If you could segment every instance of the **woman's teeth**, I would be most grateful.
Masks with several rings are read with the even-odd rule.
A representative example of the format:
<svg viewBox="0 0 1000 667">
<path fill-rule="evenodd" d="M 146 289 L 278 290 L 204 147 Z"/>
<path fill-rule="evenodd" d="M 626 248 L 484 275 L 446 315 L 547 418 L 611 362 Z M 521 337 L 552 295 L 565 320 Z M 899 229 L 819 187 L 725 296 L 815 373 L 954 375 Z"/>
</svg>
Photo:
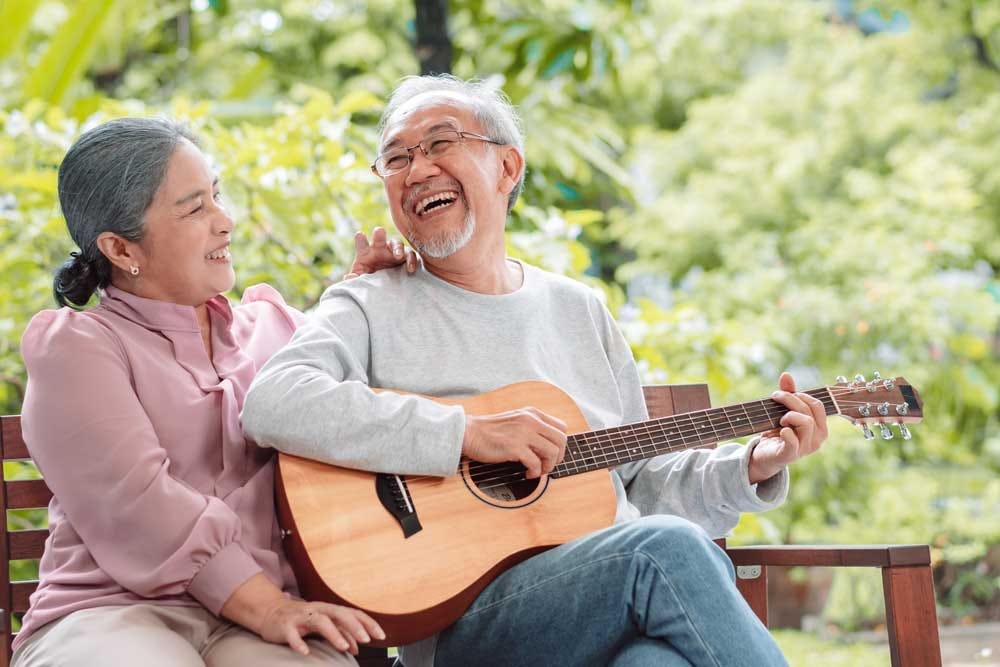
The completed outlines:
<svg viewBox="0 0 1000 667">
<path fill-rule="evenodd" d="M 229 248 L 227 247 L 212 252 L 206 255 L 206 259 L 212 260 L 225 259 L 229 259 L 230 255 Z"/>
</svg>

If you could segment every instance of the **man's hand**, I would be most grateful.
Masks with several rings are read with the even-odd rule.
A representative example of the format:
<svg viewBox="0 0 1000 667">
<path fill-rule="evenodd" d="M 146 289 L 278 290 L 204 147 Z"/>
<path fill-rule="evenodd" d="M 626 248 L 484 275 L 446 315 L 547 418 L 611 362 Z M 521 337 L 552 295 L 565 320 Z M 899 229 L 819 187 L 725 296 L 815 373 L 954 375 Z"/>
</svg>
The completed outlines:
<svg viewBox="0 0 1000 667">
<path fill-rule="evenodd" d="M 467 416 L 462 452 L 470 459 L 482 462 L 498 462 L 513 461 L 520 462 L 527 470 L 526 477 L 530 479 L 549 473 L 563 458 L 567 440 L 565 423 L 559 419 L 534 408 L 528 407 L 491 415 Z"/>
<path fill-rule="evenodd" d="M 395 267 L 405 262 L 407 272 L 411 274 L 417 270 L 420 260 L 419 255 L 413 250 L 397 239 L 388 239 L 386 231 L 381 227 L 377 227 L 373 230 L 372 239 L 370 245 L 366 235 L 360 231 L 355 234 L 355 258 L 348 273 L 344 275 L 345 280 L 364 274 L 377 272 L 382 269 Z"/>
<path fill-rule="evenodd" d="M 748 471 L 750 483 L 754 484 L 770 478 L 787 465 L 818 450 L 828 434 L 825 409 L 821 401 L 807 394 L 795 391 L 795 382 L 791 375 L 786 372 L 779 377 L 779 389 L 771 397 L 791 410 L 780 419 L 781 428 L 764 433 L 751 454 Z"/>
</svg>

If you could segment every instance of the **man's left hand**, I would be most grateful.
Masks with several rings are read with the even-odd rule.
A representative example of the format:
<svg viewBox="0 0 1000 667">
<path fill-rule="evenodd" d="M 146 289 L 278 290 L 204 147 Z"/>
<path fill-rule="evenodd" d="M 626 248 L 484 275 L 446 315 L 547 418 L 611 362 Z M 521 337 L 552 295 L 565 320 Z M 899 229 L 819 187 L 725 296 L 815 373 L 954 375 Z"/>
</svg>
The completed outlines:
<svg viewBox="0 0 1000 667">
<path fill-rule="evenodd" d="M 417 253 L 397 239 L 389 239 L 385 230 L 381 227 L 377 227 L 373 230 L 371 244 L 364 232 L 358 231 L 355 236 L 355 258 L 349 271 L 344 277 L 345 281 L 363 274 L 374 273 L 380 270 L 397 266 L 405 262 L 407 272 L 412 274 L 418 269 L 420 259 Z"/>
<path fill-rule="evenodd" d="M 779 390 L 772 394 L 772 399 L 790 409 L 780 420 L 781 427 L 764 433 L 751 454 L 748 471 L 750 484 L 754 484 L 769 479 L 791 463 L 818 450 L 828 434 L 825 408 L 821 401 L 807 394 L 796 391 L 794 379 L 786 372 L 779 377 Z"/>
</svg>

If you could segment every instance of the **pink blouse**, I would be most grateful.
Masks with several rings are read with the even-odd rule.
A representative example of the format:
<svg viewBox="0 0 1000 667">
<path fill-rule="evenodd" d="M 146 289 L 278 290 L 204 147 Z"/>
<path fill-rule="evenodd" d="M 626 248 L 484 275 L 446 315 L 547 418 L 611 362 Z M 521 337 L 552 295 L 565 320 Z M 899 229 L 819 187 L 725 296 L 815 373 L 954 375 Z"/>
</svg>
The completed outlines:
<svg viewBox="0 0 1000 667">
<path fill-rule="evenodd" d="M 21 342 L 29 378 L 21 420 L 25 441 L 54 496 L 49 506 L 49 534 L 40 566 L 40 581 L 15 644 L 42 626 L 76 610 L 107 605 L 125 605 L 142 601 L 170 605 L 202 605 L 216 615 L 235 589 L 259 571 L 290 594 L 298 592 L 283 553 L 273 501 L 273 449 L 261 449 L 245 438 L 239 420 L 245 394 L 258 368 L 289 339 L 303 318 L 268 285 L 247 288 L 241 305 L 233 309 L 222 295 L 207 302 L 212 324 L 212 359 L 208 357 L 193 307 L 146 299 L 109 287 L 97 307 L 80 313 L 66 308 L 41 312 L 32 319 Z"/>
</svg>

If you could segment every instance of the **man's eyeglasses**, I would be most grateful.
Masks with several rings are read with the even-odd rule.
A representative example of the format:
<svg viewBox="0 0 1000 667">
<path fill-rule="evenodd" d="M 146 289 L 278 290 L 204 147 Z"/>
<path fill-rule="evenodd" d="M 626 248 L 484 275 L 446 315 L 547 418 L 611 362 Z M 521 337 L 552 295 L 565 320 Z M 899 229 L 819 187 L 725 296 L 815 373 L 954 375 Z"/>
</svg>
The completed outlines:
<svg viewBox="0 0 1000 667">
<path fill-rule="evenodd" d="M 482 141 L 498 145 L 504 145 L 504 143 L 484 136 L 469 132 L 453 130 L 448 130 L 429 135 L 420 142 L 412 146 L 391 149 L 379 156 L 371 166 L 372 171 L 383 179 L 409 168 L 412 159 L 413 151 L 419 148 L 425 157 L 432 162 L 441 158 L 467 139 Z"/>
</svg>

